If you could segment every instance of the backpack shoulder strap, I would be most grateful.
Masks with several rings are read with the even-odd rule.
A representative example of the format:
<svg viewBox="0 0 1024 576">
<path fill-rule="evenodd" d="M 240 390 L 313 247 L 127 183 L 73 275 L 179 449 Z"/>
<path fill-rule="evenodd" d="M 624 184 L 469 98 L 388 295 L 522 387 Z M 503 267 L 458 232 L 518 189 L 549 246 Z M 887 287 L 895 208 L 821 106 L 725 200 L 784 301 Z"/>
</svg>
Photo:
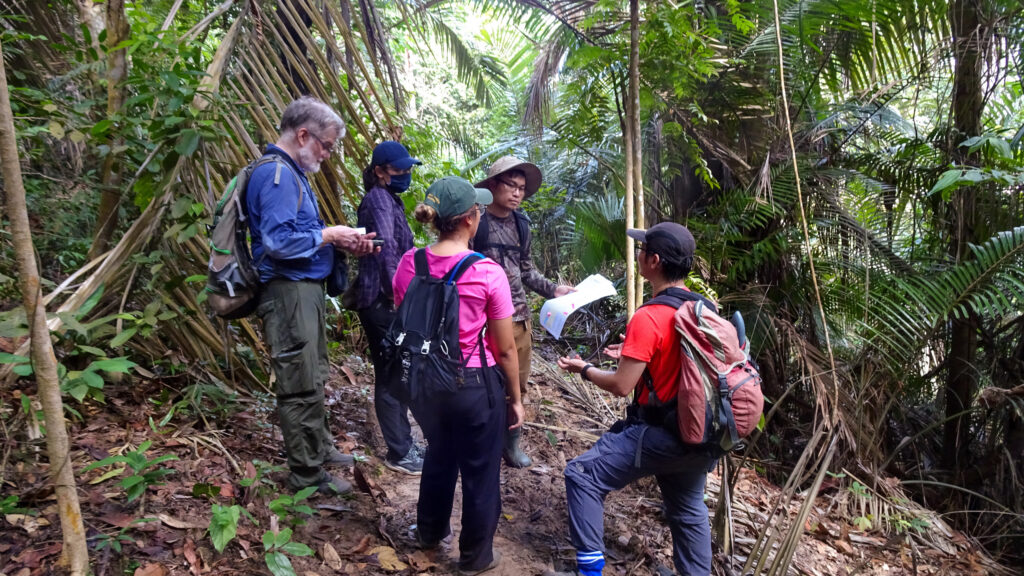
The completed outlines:
<svg viewBox="0 0 1024 576">
<path fill-rule="evenodd" d="M 430 275 L 429 266 L 426 255 L 425 248 L 420 248 L 414 253 L 415 275 L 422 277 L 429 277 Z"/>
<path fill-rule="evenodd" d="M 465 256 L 454 266 L 452 268 L 447 275 L 446 284 L 451 285 L 455 284 L 465 272 L 477 262 L 483 259 L 485 257 L 478 252 L 472 252 Z"/>
<path fill-rule="evenodd" d="M 473 245 L 473 249 L 478 252 L 482 252 L 486 250 L 490 247 L 489 236 L 489 213 L 485 210 L 481 216 L 476 235 L 474 236 Z"/>
<path fill-rule="evenodd" d="M 520 211 L 514 211 L 513 213 L 515 218 L 517 229 L 520 253 L 525 256 L 527 244 L 527 240 L 529 236 L 529 226 L 531 222 L 528 216 Z"/>
<path fill-rule="evenodd" d="M 666 305 L 678 309 L 687 301 L 701 302 L 712 311 L 717 313 L 717 307 L 713 302 L 701 295 L 691 291 L 676 287 L 670 287 L 657 294 L 655 297 L 641 305 L 641 307 L 658 304 Z"/>
<path fill-rule="evenodd" d="M 280 184 L 280 180 L 282 169 L 287 169 L 292 175 L 297 189 L 299 193 L 296 210 L 297 213 L 301 208 L 304 196 L 304 189 L 298 175 L 279 153 L 269 151 L 254 162 L 252 166 L 252 171 L 261 166 L 267 164 L 272 163 L 276 164 L 274 179 L 274 185 Z"/>
</svg>

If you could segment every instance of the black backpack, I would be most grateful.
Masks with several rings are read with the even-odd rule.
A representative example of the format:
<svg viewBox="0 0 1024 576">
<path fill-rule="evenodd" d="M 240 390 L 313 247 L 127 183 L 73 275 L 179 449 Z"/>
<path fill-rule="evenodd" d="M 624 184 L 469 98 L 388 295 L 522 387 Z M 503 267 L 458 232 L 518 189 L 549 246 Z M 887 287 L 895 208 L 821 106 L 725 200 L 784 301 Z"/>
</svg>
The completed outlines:
<svg viewBox="0 0 1024 576">
<path fill-rule="evenodd" d="M 402 302 L 383 340 L 383 357 L 393 386 L 392 393 L 402 402 L 410 404 L 429 398 L 456 392 L 463 384 L 463 371 L 469 359 L 463 359 L 459 341 L 459 296 L 456 283 L 464 272 L 485 256 L 476 252 L 465 255 L 441 279 L 430 275 L 425 249 L 420 248 L 414 254 L 415 272 Z M 485 362 L 482 328 L 477 341 L 483 366 Z"/>
<path fill-rule="evenodd" d="M 477 232 L 474 238 L 472 248 L 479 252 L 484 252 L 492 247 L 497 248 L 500 252 L 503 259 L 509 250 L 520 252 L 520 256 L 525 258 L 526 242 L 529 232 L 530 219 L 524 213 L 517 211 L 513 211 L 517 230 L 518 240 L 518 245 L 496 244 L 490 242 L 489 237 L 489 223 L 490 215 L 485 211 L 481 217 Z"/>
<path fill-rule="evenodd" d="M 246 166 L 231 180 L 217 205 L 210 233 L 210 252 L 206 288 L 208 306 L 218 316 L 225 319 L 239 319 L 250 315 L 258 305 L 261 288 L 257 263 L 253 262 L 248 239 L 248 220 L 246 194 L 250 178 L 257 168 L 266 164 L 276 163 L 275 183 L 279 182 L 283 168 L 288 170 L 295 179 L 299 191 L 298 208 L 304 195 L 302 186 L 295 172 L 279 154 L 268 153 Z"/>
</svg>

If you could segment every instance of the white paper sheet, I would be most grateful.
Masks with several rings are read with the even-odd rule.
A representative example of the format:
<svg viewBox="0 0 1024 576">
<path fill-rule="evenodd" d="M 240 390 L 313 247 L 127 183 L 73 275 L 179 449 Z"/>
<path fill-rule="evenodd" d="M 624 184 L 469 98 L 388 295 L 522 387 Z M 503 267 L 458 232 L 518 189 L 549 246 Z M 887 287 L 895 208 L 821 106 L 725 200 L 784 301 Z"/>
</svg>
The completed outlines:
<svg viewBox="0 0 1024 576">
<path fill-rule="evenodd" d="M 617 292 L 612 282 L 599 274 L 595 274 L 588 277 L 576 286 L 576 291 L 560 297 L 547 300 L 543 305 L 540 312 L 540 324 L 546 329 L 557 339 L 561 337 L 561 332 L 568 317 L 579 308 L 599 299 L 613 295 Z"/>
</svg>

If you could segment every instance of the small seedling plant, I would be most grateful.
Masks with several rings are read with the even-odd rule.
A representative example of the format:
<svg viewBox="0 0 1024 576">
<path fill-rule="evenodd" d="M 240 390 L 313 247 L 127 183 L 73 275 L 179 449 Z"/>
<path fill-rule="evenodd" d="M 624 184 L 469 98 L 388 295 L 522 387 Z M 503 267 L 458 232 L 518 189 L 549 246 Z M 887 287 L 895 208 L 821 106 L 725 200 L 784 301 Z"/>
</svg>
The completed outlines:
<svg viewBox="0 0 1024 576">
<path fill-rule="evenodd" d="M 284 494 L 268 503 L 268 509 L 288 526 L 279 531 L 267 530 L 263 533 L 262 539 L 265 564 L 274 576 L 297 576 L 288 556 L 310 556 L 315 553 L 306 545 L 292 540 L 293 528 L 305 524 L 306 518 L 315 512 L 307 503 L 307 499 L 317 490 L 314 486 L 303 489 L 292 495 Z M 215 549 L 220 554 L 237 534 L 238 523 L 243 513 L 254 525 L 259 526 L 259 522 L 248 511 L 236 504 L 228 506 L 213 504 L 211 508 L 211 519 L 208 531 Z M 270 483 L 264 476 L 270 467 L 260 462 L 254 462 L 256 473 L 254 477 L 246 478 L 241 481 L 243 486 L 260 488 L 262 483 Z"/>
<path fill-rule="evenodd" d="M 292 529 L 285 528 L 275 534 L 271 531 L 265 532 L 262 540 L 265 552 L 265 563 L 274 576 L 297 576 L 288 556 L 311 556 L 315 553 L 307 545 L 291 540 Z"/>
<path fill-rule="evenodd" d="M 116 456 L 109 457 L 94 463 L 86 467 L 82 472 L 87 472 L 97 468 L 124 463 L 124 467 L 112 469 L 102 476 L 97 483 L 123 474 L 126 470 L 131 469 L 131 474 L 121 479 L 120 486 L 126 490 L 127 501 L 130 502 L 143 495 L 148 487 L 163 484 L 160 480 L 165 476 L 176 472 L 172 469 L 157 467 L 162 463 L 179 459 L 170 453 L 150 459 L 144 454 L 152 445 L 152 441 L 146 441 L 135 450 Z"/>
</svg>

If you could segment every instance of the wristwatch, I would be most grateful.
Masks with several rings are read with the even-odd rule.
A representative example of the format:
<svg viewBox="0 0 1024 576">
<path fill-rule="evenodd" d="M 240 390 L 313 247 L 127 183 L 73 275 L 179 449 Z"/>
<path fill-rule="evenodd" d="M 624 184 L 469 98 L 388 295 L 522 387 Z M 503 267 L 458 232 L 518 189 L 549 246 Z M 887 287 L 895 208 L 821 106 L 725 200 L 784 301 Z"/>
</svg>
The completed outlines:
<svg viewBox="0 0 1024 576">
<path fill-rule="evenodd" d="M 594 368 L 592 363 L 586 363 L 582 368 L 580 374 L 582 379 L 587 381 L 591 381 L 587 376 L 587 372 L 590 368 Z"/>
</svg>

